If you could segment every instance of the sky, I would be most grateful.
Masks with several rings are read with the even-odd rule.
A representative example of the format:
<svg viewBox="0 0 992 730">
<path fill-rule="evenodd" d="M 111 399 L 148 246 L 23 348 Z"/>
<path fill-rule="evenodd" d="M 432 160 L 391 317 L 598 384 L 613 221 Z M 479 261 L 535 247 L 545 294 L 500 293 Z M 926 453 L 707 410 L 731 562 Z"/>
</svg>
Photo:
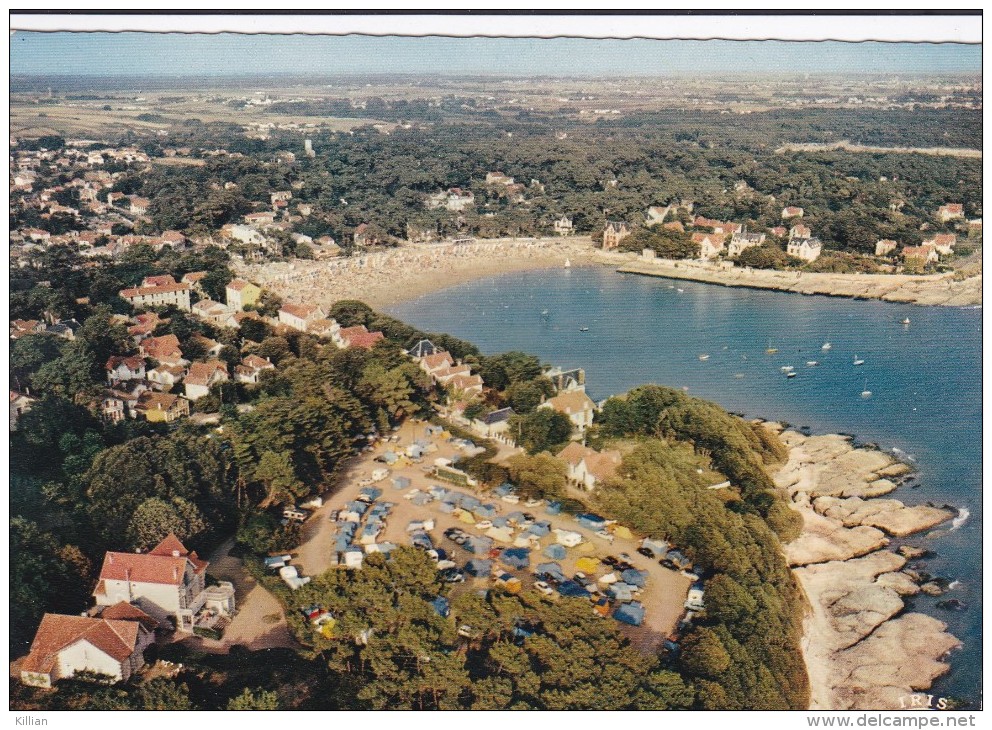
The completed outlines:
<svg viewBox="0 0 992 730">
<path fill-rule="evenodd" d="M 10 74 L 163 75 L 228 75 L 285 73 L 310 73 L 323 75 L 397 73 L 452 75 L 470 74 L 507 75 L 608 76 L 754 73 L 981 73 L 981 49 L 979 45 L 919 43 L 646 40 L 614 40 L 563 38 L 482 38 L 337 36 L 131 33 L 43 33 L 18 31 L 11 37 Z"/>
</svg>

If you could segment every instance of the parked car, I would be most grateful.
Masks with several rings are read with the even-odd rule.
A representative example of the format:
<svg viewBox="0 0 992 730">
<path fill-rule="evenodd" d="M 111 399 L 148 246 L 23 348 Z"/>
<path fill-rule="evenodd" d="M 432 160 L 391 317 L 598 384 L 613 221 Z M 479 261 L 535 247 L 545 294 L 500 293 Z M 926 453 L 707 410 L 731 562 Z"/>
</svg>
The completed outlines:
<svg viewBox="0 0 992 730">
<path fill-rule="evenodd" d="M 487 530 L 493 527 L 493 523 L 489 520 L 482 520 L 475 525 L 476 529 L 481 530 Z"/>
<path fill-rule="evenodd" d="M 411 500 L 417 495 L 421 493 L 421 490 L 418 488 L 414 488 L 408 492 L 404 495 L 404 499 Z"/>
<path fill-rule="evenodd" d="M 453 568 L 457 567 L 456 563 L 450 560 L 439 560 L 436 567 L 440 571 L 444 571 Z"/>
<path fill-rule="evenodd" d="M 340 514 L 340 510 L 334 510 L 329 513 L 329 521 L 335 522 L 337 521 Z"/>
<path fill-rule="evenodd" d="M 653 551 L 645 547 L 639 547 L 636 552 L 648 558 L 654 559 L 655 555 Z"/>
<path fill-rule="evenodd" d="M 619 565 L 620 561 L 616 556 L 606 556 L 601 559 L 602 563 L 610 567 L 615 568 Z"/>
<path fill-rule="evenodd" d="M 594 535 L 600 538 L 605 540 L 609 543 L 612 543 L 614 540 L 614 536 L 610 533 L 605 530 L 599 530 L 594 533 Z"/>
<path fill-rule="evenodd" d="M 524 505 L 531 508 L 538 507 L 544 504 L 544 500 L 540 499 L 532 499 L 527 500 Z"/>
<path fill-rule="evenodd" d="M 549 596 L 555 594 L 555 590 L 545 581 L 538 581 L 534 583 L 534 588 L 543 594 Z"/>
<path fill-rule="evenodd" d="M 457 634 L 462 637 L 467 638 L 474 638 L 475 633 L 472 627 L 468 625 L 462 624 L 457 630 Z"/>
<path fill-rule="evenodd" d="M 520 501 L 520 497 L 516 495 L 512 494 L 508 494 L 501 497 L 501 501 L 512 504 L 518 504 Z"/>
</svg>

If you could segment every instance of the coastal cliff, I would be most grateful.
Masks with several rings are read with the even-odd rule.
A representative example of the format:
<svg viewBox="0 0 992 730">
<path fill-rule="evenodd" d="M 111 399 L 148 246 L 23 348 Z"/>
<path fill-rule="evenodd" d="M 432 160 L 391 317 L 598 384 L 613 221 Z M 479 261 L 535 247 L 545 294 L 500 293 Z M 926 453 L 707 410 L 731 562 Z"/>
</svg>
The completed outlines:
<svg viewBox="0 0 992 730">
<path fill-rule="evenodd" d="M 953 274 L 927 275 L 879 274 L 849 274 L 817 273 L 741 268 L 691 261 L 643 260 L 631 255 L 603 254 L 600 261 L 618 266 L 618 272 L 690 280 L 726 286 L 777 290 L 810 295 L 814 294 L 840 297 L 870 299 L 923 305 L 964 306 L 980 305 L 982 301 L 982 273 L 957 280 Z"/>
<path fill-rule="evenodd" d="M 804 517 L 803 534 L 785 547 L 786 556 L 811 606 L 806 620 L 803 648 L 811 685 L 811 709 L 847 709 L 872 710 L 899 709 L 900 698 L 930 687 L 935 679 L 950 670 L 943 658 L 961 644 L 938 619 L 906 611 L 903 598 L 927 589 L 917 584 L 915 573 L 906 569 L 907 557 L 887 549 L 890 538 L 919 533 L 954 517 L 952 511 L 926 506 L 907 506 L 898 500 L 877 498 L 897 488 L 895 481 L 910 469 L 882 452 L 854 447 L 848 438 L 839 435 L 807 436 L 767 423 L 790 449 L 788 460 L 774 477 L 777 485 L 789 493 L 791 506 Z"/>
</svg>

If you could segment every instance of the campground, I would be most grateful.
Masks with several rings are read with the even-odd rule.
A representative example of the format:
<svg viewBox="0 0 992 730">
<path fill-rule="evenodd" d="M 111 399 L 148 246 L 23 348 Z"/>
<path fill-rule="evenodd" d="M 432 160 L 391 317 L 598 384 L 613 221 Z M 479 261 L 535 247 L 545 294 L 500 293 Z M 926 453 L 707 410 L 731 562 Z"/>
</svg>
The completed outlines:
<svg viewBox="0 0 992 730">
<path fill-rule="evenodd" d="M 608 584 L 597 580 L 615 571 L 600 559 L 627 553 L 626 561 L 642 575 L 644 586 L 633 598 L 644 606 L 645 613 L 642 625 L 617 624 L 636 646 L 644 651 L 657 651 L 674 630 L 685 613 L 684 604 L 693 579 L 637 552 L 641 536 L 624 537 L 614 534 L 612 543 L 595 534 L 595 530 L 580 525 L 574 516 L 565 513 L 549 514 L 545 503 L 531 507 L 502 500 L 497 494 L 450 483 L 430 475 L 435 459 L 465 457 L 464 448 L 444 433 L 428 434 L 426 422 L 410 420 L 371 450 L 351 460 L 335 488 L 323 495 L 324 504 L 312 513 L 303 526 L 304 539 L 293 561 L 303 576 L 315 576 L 338 565 L 336 546 L 341 524 L 329 518 L 357 500 L 370 487 L 381 491 L 373 505 L 391 504 L 380 531 L 374 538 L 376 545 L 410 545 L 412 533 L 407 530 L 411 522 L 433 521 L 433 527 L 426 531 L 436 549 L 441 549 L 462 571 L 469 560 L 491 557 L 472 553 L 448 537 L 444 533 L 454 527 L 485 542 L 485 534 L 491 530 L 476 527 L 477 520 L 466 510 L 455 508 L 429 493 L 462 495 L 490 506 L 497 522 L 515 512 L 526 513 L 548 530 L 547 535 L 530 537 L 529 567 L 512 569 L 498 559 L 492 561 L 492 577 L 474 577 L 466 571 L 464 583 L 454 583 L 452 593 L 492 588 L 495 575 L 506 572 L 519 579 L 527 591 L 539 578 L 532 573 L 536 565 L 553 561 L 544 551 L 557 542 L 555 529 L 581 535 L 580 544 L 565 548 L 563 557 L 556 559 L 566 578 L 572 578 L 582 567 L 587 578 L 604 590 Z M 389 467 L 377 460 L 390 451 L 399 454 L 416 441 L 427 444 L 427 451 L 418 463 L 403 456 Z M 493 539 L 493 548 L 512 548 L 514 539 L 524 533 L 524 527 L 510 528 L 510 541 Z M 384 478 L 369 485 L 373 470 L 390 470 Z M 359 545 L 360 526 L 353 543 Z M 561 600 L 557 592 L 547 600 Z"/>
</svg>

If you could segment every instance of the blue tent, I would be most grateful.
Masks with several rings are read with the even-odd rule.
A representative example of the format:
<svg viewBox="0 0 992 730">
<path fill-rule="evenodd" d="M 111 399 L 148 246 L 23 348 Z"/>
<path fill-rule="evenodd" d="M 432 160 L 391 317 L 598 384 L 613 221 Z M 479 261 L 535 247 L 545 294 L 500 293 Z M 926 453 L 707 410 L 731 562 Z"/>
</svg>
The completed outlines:
<svg viewBox="0 0 992 730">
<path fill-rule="evenodd" d="M 449 601 L 443 596 L 438 596 L 431 602 L 433 607 L 437 614 L 443 618 L 447 618 L 450 613 Z"/>
<path fill-rule="evenodd" d="M 477 508 L 481 506 L 481 502 L 476 498 L 469 495 L 465 495 L 461 501 L 461 505 L 463 509 L 474 512 Z"/>
<path fill-rule="evenodd" d="M 567 552 L 564 546 L 556 543 L 548 546 L 543 553 L 545 556 L 554 560 L 562 560 L 566 558 Z"/>
<path fill-rule="evenodd" d="M 494 490 L 494 494 L 500 497 L 509 495 L 513 493 L 516 489 L 513 485 L 508 482 L 505 482 Z"/>
<path fill-rule="evenodd" d="M 613 616 L 616 620 L 634 626 L 640 626 L 643 622 L 645 614 L 645 608 L 638 602 L 623 603 L 614 611 Z"/>
<path fill-rule="evenodd" d="M 507 516 L 496 516 L 491 519 L 494 527 L 507 527 L 509 523 Z"/>
<path fill-rule="evenodd" d="M 411 544 L 417 547 L 420 547 L 427 550 L 433 549 L 433 544 L 429 535 L 423 531 L 416 531 L 410 534 Z"/>
<path fill-rule="evenodd" d="M 374 524 L 366 524 L 362 532 L 362 537 L 374 539 L 378 535 L 381 530 L 380 527 Z"/>
<path fill-rule="evenodd" d="M 338 523 L 339 527 L 338 528 L 339 533 L 352 538 L 357 531 L 358 527 L 358 523 L 354 522 L 345 522 L 343 523 Z"/>
<path fill-rule="evenodd" d="M 549 502 L 545 509 L 546 514 L 553 516 L 560 514 L 562 507 L 561 502 L 553 501 Z"/>
<path fill-rule="evenodd" d="M 525 568 L 529 567 L 530 561 L 530 550 L 526 548 L 506 548 L 501 555 L 501 561 L 507 565 L 514 568 Z"/>
<path fill-rule="evenodd" d="M 433 499 L 430 494 L 425 493 L 416 494 L 411 501 L 414 505 L 419 506 L 423 506 L 430 503 Z"/>
<path fill-rule="evenodd" d="M 576 582 L 571 580 L 566 580 L 559 583 L 557 589 L 560 594 L 567 597 L 583 597 L 588 598 L 590 594 L 583 586 Z"/>
<path fill-rule="evenodd" d="M 617 582 L 608 586 L 607 591 L 608 595 L 619 601 L 628 601 L 632 600 L 633 596 L 630 585 L 624 582 Z"/>
<path fill-rule="evenodd" d="M 431 436 L 442 433 L 444 431 L 444 427 L 439 425 L 429 425 L 425 428 L 425 432 L 428 437 Z"/>
<path fill-rule="evenodd" d="M 525 521 L 524 513 L 521 511 L 513 511 L 506 515 L 506 520 L 514 522 L 519 524 Z"/>
<path fill-rule="evenodd" d="M 691 562 L 682 552 L 673 549 L 668 551 L 666 558 L 674 563 L 679 569 L 686 569 L 691 567 Z"/>
<path fill-rule="evenodd" d="M 368 497 L 373 500 L 377 500 L 383 494 L 383 490 L 379 488 L 373 487 L 365 487 L 360 490 L 360 494 L 364 495 Z"/>
<path fill-rule="evenodd" d="M 347 503 L 345 507 L 346 511 L 354 512 L 363 515 L 369 509 L 369 505 L 363 502 L 359 501 L 353 501 Z"/>
<path fill-rule="evenodd" d="M 635 569 L 627 569 L 622 572 L 621 576 L 622 580 L 628 584 L 641 588 L 645 586 L 648 575 L 647 571 L 643 571 Z"/>
<path fill-rule="evenodd" d="M 550 533 L 551 526 L 550 522 L 544 521 L 537 522 L 527 528 L 529 529 L 525 531 L 538 537 L 544 537 Z"/>
<path fill-rule="evenodd" d="M 497 509 L 495 505 L 491 504 L 482 504 L 473 510 L 473 511 L 477 517 L 484 519 L 494 519 L 497 515 Z"/>
<path fill-rule="evenodd" d="M 482 536 L 472 535 L 467 540 L 463 546 L 466 550 L 474 554 L 481 555 L 488 555 L 494 544 L 492 539 L 487 537 Z"/>
<path fill-rule="evenodd" d="M 604 529 L 606 525 L 606 519 L 597 515 L 589 513 L 585 513 L 577 516 L 577 520 L 580 525 L 589 529 L 596 530 Z"/>
<path fill-rule="evenodd" d="M 415 443 L 410 445 L 407 449 L 407 455 L 411 458 L 422 458 L 427 448 L 418 443 Z"/>
<path fill-rule="evenodd" d="M 350 548 L 352 543 L 351 538 L 347 535 L 342 534 L 337 537 L 334 550 L 339 553 L 344 552 Z"/>
<path fill-rule="evenodd" d="M 492 570 L 492 561 L 485 559 L 472 559 L 467 562 L 465 568 L 465 572 L 477 577 L 490 577 Z"/>
<path fill-rule="evenodd" d="M 437 485 L 433 485 L 428 489 L 428 493 L 436 499 L 441 500 L 445 498 L 449 494 L 449 490 L 443 486 Z"/>
<path fill-rule="evenodd" d="M 395 544 L 388 542 L 377 543 L 379 552 L 383 553 L 387 555 L 396 548 Z"/>
<path fill-rule="evenodd" d="M 566 581 L 566 577 L 562 569 L 561 565 L 555 562 L 549 562 L 537 565 L 535 569 L 535 574 L 543 578 L 550 578 L 560 583 Z"/>
<path fill-rule="evenodd" d="M 450 502 L 442 501 L 438 506 L 439 511 L 443 513 L 448 514 L 452 513 L 456 508 L 456 506 Z"/>
<path fill-rule="evenodd" d="M 411 484 L 411 480 L 407 477 L 401 476 L 397 476 L 392 478 L 391 482 L 394 489 L 398 490 L 402 490 L 408 488 Z"/>
<path fill-rule="evenodd" d="M 391 451 L 386 451 L 379 458 L 384 462 L 389 465 L 393 464 L 397 461 L 399 457 L 395 452 Z"/>
</svg>

